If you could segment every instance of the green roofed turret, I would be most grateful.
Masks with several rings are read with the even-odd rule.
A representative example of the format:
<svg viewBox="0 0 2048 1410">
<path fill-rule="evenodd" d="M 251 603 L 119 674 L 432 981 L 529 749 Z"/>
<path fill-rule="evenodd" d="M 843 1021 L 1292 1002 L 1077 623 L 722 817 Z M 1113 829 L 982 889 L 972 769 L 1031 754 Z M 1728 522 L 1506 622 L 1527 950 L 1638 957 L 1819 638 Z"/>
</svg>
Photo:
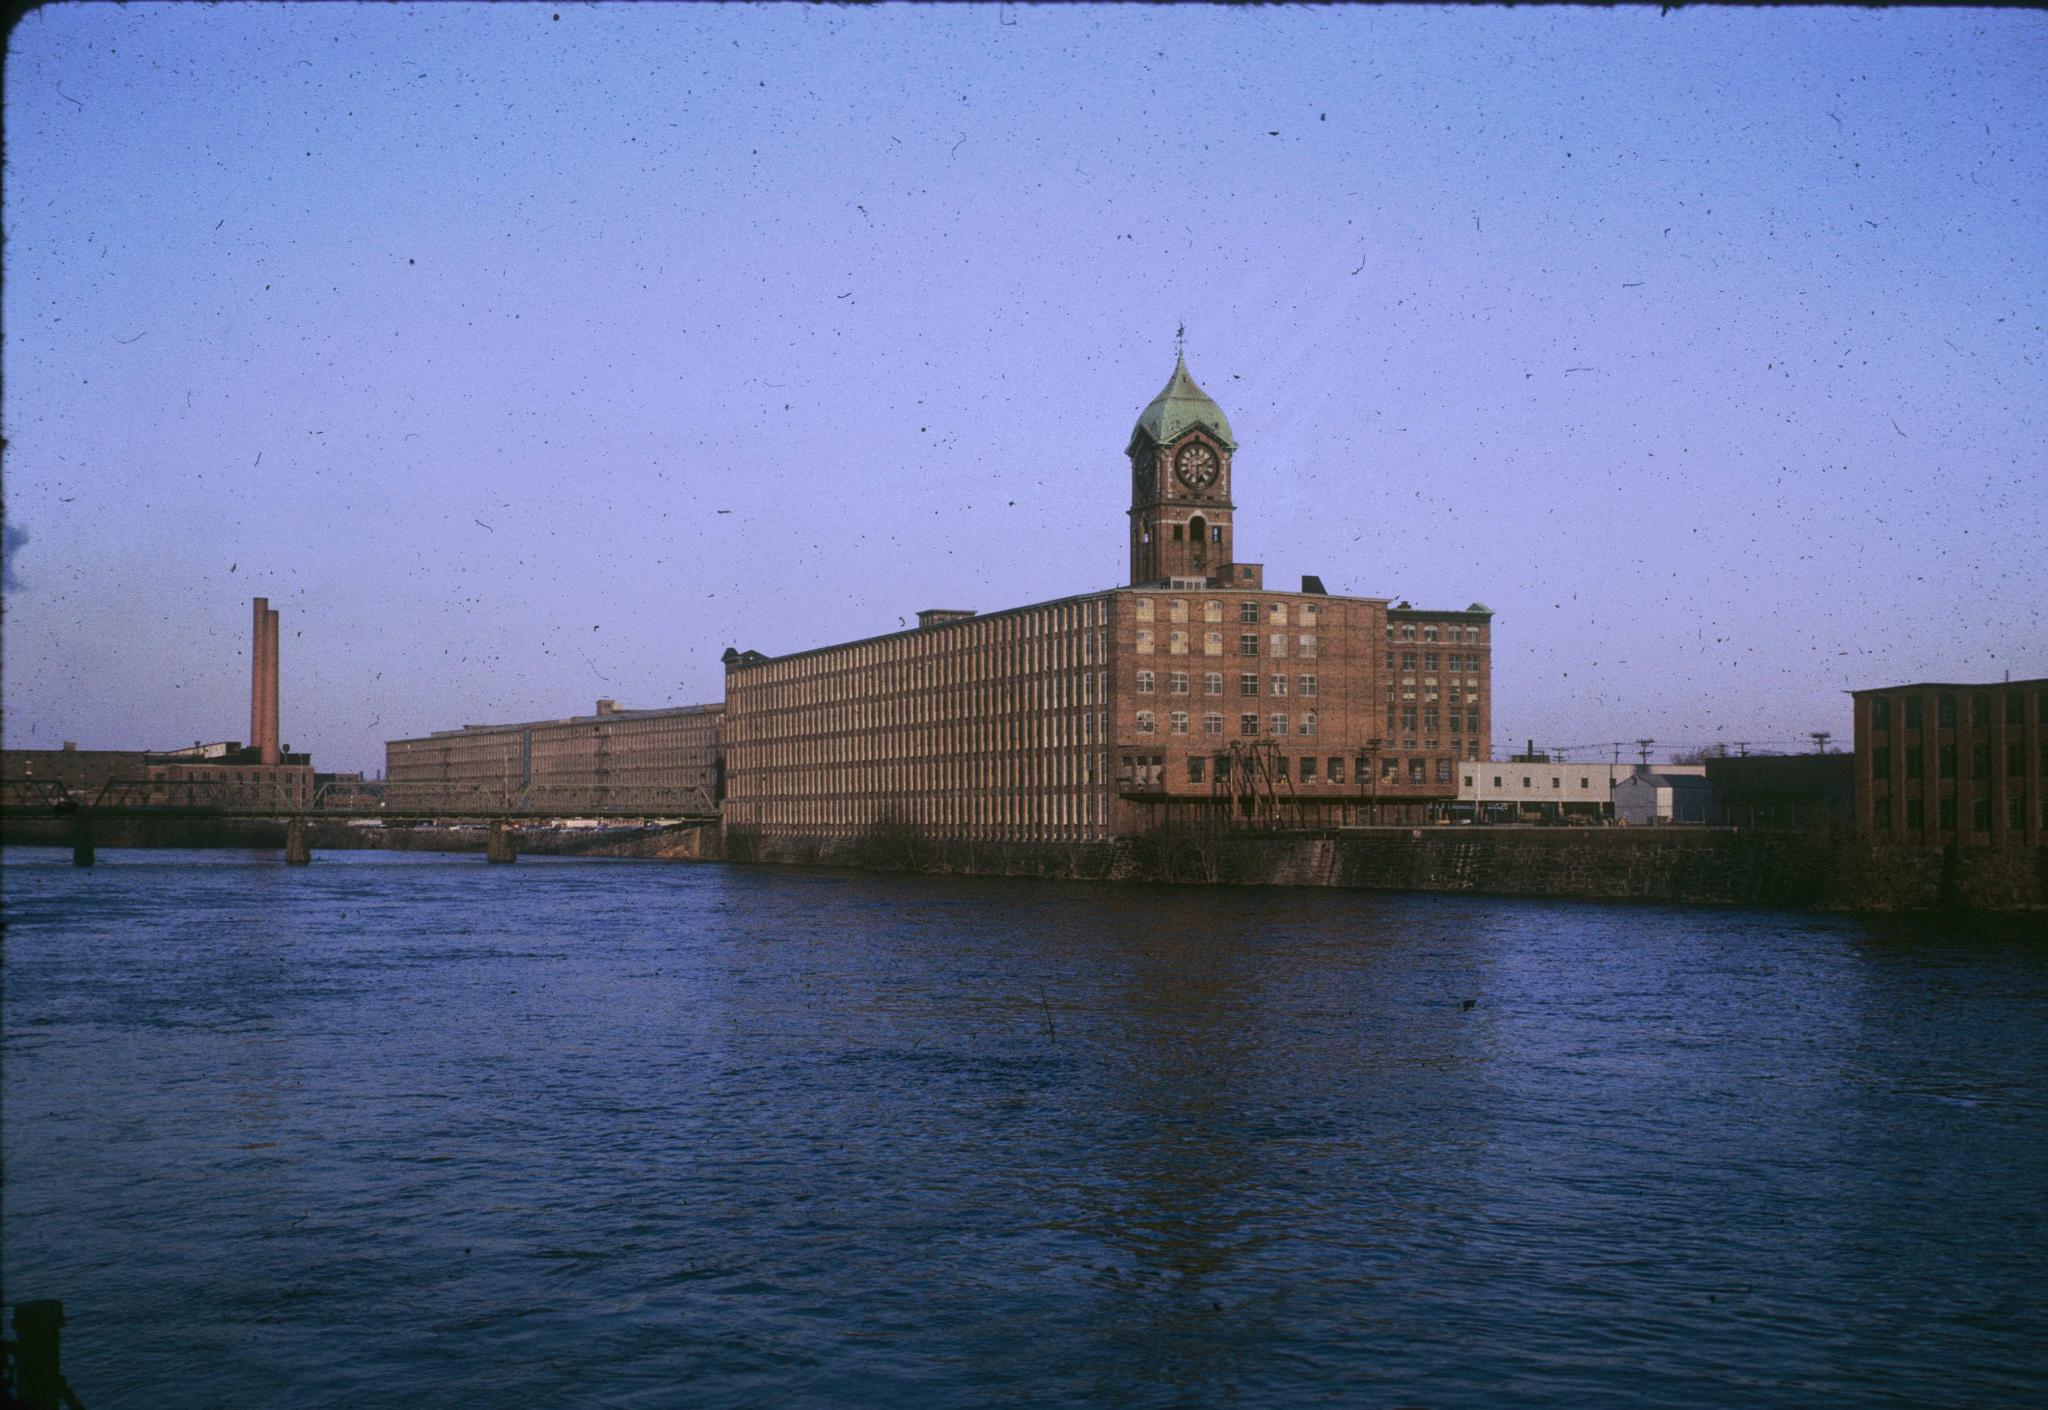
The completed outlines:
<svg viewBox="0 0 2048 1410">
<path fill-rule="evenodd" d="M 1226 448 L 1234 450 L 1235 444 L 1227 418 L 1221 408 L 1196 384 L 1188 373 L 1183 358 L 1177 356 L 1175 369 L 1167 385 L 1140 414 L 1132 435 L 1130 446 L 1134 449 L 1141 437 L 1147 437 L 1156 445 L 1167 446 L 1190 429 L 1199 426 L 1217 438 Z"/>
</svg>

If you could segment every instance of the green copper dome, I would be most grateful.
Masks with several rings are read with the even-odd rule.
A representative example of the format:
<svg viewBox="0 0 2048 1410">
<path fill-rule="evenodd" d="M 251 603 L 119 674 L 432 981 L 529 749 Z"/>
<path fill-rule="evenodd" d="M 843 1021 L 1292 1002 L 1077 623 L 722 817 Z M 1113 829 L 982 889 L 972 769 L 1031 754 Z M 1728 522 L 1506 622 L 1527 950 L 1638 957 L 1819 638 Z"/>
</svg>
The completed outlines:
<svg viewBox="0 0 2048 1410">
<path fill-rule="evenodd" d="M 1142 412 L 1133 431 L 1132 442 L 1134 447 L 1140 436 L 1148 437 L 1156 444 L 1167 445 L 1191 428 L 1199 426 L 1216 436 L 1227 449 L 1236 449 L 1228 421 L 1221 408 L 1198 387 L 1188 373 L 1183 359 L 1177 356 L 1175 369 L 1167 385 Z"/>
</svg>

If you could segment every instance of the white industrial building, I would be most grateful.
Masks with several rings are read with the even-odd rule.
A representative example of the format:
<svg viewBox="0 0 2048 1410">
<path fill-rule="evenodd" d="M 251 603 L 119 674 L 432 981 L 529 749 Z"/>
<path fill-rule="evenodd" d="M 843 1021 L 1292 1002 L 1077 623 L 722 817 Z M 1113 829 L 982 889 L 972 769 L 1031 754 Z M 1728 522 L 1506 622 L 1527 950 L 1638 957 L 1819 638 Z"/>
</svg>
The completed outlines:
<svg viewBox="0 0 2048 1410">
<path fill-rule="evenodd" d="M 1480 822 L 1528 822 L 1563 823 L 1575 818 L 1593 821 L 1616 817 L 1616 786 L 1645 771 L 1634 764 L 1511 762 L 1467 762 L 1460 764 L 1458 802 Z M 1687 778 L 1704 787 L 1704 765 L 1662 765 L 1651 771 L 1660 776 Z"/>
</svg>

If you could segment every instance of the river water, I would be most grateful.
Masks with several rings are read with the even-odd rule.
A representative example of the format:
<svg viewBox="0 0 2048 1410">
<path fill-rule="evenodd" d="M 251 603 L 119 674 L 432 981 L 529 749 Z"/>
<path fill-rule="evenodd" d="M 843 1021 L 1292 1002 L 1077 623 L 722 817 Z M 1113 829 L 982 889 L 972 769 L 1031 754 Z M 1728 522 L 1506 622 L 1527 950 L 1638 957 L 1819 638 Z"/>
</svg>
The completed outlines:
<svg viewBox="0 0 2048 1410">
<path fill-rule="evenodd" d="M 532 858 L 494 868 L 471 856 L 330 854 L 292 870 L 264 853 L 106 851 L 85 871 L 60 850 L 12 849 L 5 855 L 5 1297 L 64 1300 L 66 1375 L 87 1406 L 1386 1406 L 2020 1405 L 2048 1394 L 2048 945 L 2039 926 L 1307 891 L 1141 888 Z"/>
</svg>

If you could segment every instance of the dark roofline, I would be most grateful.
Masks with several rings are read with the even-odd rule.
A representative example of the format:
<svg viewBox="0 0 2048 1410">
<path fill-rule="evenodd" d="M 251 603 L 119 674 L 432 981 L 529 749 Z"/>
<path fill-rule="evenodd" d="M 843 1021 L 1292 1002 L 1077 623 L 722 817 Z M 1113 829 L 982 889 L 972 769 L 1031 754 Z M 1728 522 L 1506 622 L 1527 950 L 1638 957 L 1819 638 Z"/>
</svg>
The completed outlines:
<svg viewBox="0 0 2048 1410">
<path fill-rule="evenodd" d="M 2019 687 L 2048 688 L 2048 678 L 2031 678 L 2019 680 L 1988 682 L 1924 682 L 1874 687 L 1845 691 L 1853 697 L 1888 693 L 1931 689 L 1972 691 Z"/>
<path fill-rule="evenodd" d="M 1314 598 L 1323 602 L 1364 602 L 1384 605 L 1389 599 L 1330 593 L 1316 594 L 1280 589 L 1206 585 L 1196 590 L 1125 584 L 941 622 L 776 655 L 728 647 L 725 662 L 728 671 L 799 659 L 810 655 L 891 641 L 897 638 L 928 638 L 967 625 L 994 621 L 1025 612 L 1123 593 L 1196 597 L 1208 594 L 1238 593 L 1264 597 Z"/>
<path fill-rule="evenodd" d="M 428 735 L 386 742 L 391 743 L 424 742 L 482 734 L 646 718 L 723 712 L 726 704 L 722 701 L 693 705 L 616 711 L 611 713 L 492 724 L 466 724 L 458 728 L 432 731 Z"/>
</svg>

